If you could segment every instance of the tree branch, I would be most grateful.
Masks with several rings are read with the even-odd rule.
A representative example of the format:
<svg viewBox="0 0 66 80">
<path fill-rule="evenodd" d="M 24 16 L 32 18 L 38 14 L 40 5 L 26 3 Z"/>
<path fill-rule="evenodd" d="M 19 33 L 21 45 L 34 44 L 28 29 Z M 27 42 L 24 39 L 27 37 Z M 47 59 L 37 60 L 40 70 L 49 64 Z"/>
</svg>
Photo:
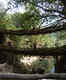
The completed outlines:
<svg viewBox="0 0 66 80">
<path fill-rule="evenodd" d="M 61 14 L 65 14 L 63 13 L 65 12 L 57 10 L 53 9 L 48 9 L 41 7 L 43 6 L 37 5 L 36 6 L 44 11 L 51 12 L 57 12 Z"/>
<path fill-rule="evenodd" d="M 39 3 L 43 3 L 44 2 L 45 4 L 45 1 L 38 1 L 38 3 L 36 3 L 33 1 L 34 2 L 29 1 L 29 3 L 43 10 L 43 11 L 52 12 L 57 12 L 61 14 L 65 14 L 63 13 L 65 12 L 54 9 L 51 8 L 51 10 L 48 6 L 49 9 L 47 9 L 40 5 L 37 4 Z M 28 1 L 25 2 L 28 3 Z"/>
<path fill-rule="evenodd" d="M 53 26 L 41 29 L 29 30 L 4 30 L 0 29 L 0 33 L 8 34 L 13 35 L 35 35 L 44 34 L 51 33 L 63 30 L 66 30 L 66 26 L 65 28 L 66 25 L 62 27 L 58 26 L 60 27 L 54 26 L 53 28 Z"/>
</svg>

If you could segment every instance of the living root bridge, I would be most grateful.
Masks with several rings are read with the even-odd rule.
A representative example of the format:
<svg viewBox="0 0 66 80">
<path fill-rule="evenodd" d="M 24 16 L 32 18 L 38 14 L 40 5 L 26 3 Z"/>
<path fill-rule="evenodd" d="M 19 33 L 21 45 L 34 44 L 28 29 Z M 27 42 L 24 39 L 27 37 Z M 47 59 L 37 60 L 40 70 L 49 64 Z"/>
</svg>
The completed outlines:
<svg viewBox="0 0 66 80">
<path fill-rule="evenodd" d="M 63 30 L 66 30 L 66 26 L 61 27 L 59 26 L 60 27 L 53 26 L 55 27 L 52 26 L 50 27 L 49 27 L 41 29 L 29 30 L 4 30 L 0 29 L 0 33 L 13 35 L 35 35 L 44 34 L 51 33 Z M 65 25 L 66 25 L 66 24 L 65 23 Z"/>
<path fill-rule="evenodd" d="M 10 73 L 0 73 L 0 79 L 13 79 L 26 80 L 32 80 L 45 79 L 63 79 L 61 80 L 66 79 L 66 73 L 53 73 L 41 74 L 22 74 Z"/>
<path fill-rule="evenodd" d="M 66 45 L 61 47 L 55 48 L 44 48 L 30 49 L 20 49 L 7 47 L 0 47 L 0 52 L 5 52 L 5 54 L 10 54 L 8 53 L 12 54 L 21 55 L 23 55 L 21 54 L 26 55 L 39 56 L 55 56 L 66 55 Z"/>
</svg>

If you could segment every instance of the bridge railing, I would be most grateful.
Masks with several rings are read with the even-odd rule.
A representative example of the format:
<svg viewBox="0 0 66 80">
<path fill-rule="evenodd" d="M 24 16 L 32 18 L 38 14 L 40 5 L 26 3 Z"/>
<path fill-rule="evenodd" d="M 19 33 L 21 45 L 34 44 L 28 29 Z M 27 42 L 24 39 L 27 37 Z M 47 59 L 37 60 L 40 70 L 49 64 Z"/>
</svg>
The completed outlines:
<svg viewBox="0 0 66 80">
<path fill-rule="evenodd" d="M 26 80 L 32 80 L 45 79 L 63 79 L 61 80 L 66 79 L 66 73 L 52 73 L 40 74 L 22 74 L 10 73 L 0 73 L 0 79 L 13 79 Z"/>
</svg>

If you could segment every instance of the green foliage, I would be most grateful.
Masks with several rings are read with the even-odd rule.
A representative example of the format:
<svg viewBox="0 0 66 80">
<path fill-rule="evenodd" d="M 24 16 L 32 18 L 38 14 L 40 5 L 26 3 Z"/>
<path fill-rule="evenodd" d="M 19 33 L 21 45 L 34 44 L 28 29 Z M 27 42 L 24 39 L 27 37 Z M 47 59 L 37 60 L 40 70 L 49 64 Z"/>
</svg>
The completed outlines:
<svg viewBox="0 0 66 80">
<path fill-rule="evenodd" d="M 62 40 L 66 39 L 66 31 L 61 31 L 60 33 L 60 37 L 58 37 Z"/>
<path fill-rule="evenodd" d="M 29 10 L 23 14 L 21 13 L 16 13 L 11 16 L 12 24 L 16 26 L 17 28 L 21 27 L 19 28 L 26 29 L 30 29 L 34 27 L 37 27 L 40 22 L 39 23 L 40 20 L 39 11 L 37 11 L 37 9 L 33 6 L 32 5 L 28 8 Z"/>
<path fill-rule="evenodd" d="M 12 40 L 13 40 L 14 43 L 17 48 L 34 48 L 34 44 L 36 44 L 36 48 L 42 48 L 49 47 L 47 48 L 53 47 L 61 46 L 66 44 L 65 33 L 66 32 L 61 32 L 58 34 L 54 33 L 45 35 L 41 35 L 35 36 L 34 35 L 30 36 L 24 36 L 18 37 L 20 36 L 15 36 L 11 35 L 9 38 Z M 56 45 L 57 45 L 58 46 L 56 46 Z"/>
<path fill-rule="evenodd" d="M 17 29 L 15 28 L 17 27 L 12 24 L 11 23 L 10 15 L 9 15 L 5 13 L 1 12 L 0 15 L 0 29 L 9 29 L 7 30 L 11 29 L 14 30 L 12 29 Z"/>
<path fill-rule="evenodd" d="M 3 13 L 0 13 L 0 28 L 6 28 L 7 20 L 5 18 Z"/>
</svg>

